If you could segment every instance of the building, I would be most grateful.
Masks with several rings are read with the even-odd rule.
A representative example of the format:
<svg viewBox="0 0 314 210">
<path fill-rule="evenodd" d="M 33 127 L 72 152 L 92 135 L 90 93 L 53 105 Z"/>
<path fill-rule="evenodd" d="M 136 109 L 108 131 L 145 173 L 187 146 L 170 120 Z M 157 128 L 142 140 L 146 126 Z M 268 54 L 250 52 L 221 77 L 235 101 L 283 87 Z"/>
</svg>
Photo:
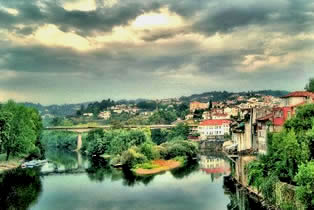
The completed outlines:
<svg viewBox="0 0 314 210">
<path fill-rule="evenodd" d="M 272 118 L 273 114 L 271 113 L 267 115 L 256 120 L 257 126 L 257 133 L 258 151 L 261 154 L 266 154 L 267 152 L 267 133 L 273 131 L 273 127 L 271 125 Z"/>
<path fill-rule="evenodd" d="M 198 133 L 200 134 L 200 138 L 204 140 L 205 139 L 209 138 L 222 136 L 226 135 L 230 135 L 230 125 L 231 121 L 229 120 L 205 120 L 201 122 L 198 127 Z"/>
<path fill-rule="evenodd" d="M 297 107 L 304 104 L 309 103 L 314 103 L 314 93 L 309 92 L 305 91 L 296 91 L 282 97 L 281 106 L 277 107 L 273 107 L 270 111 L 266 110 L 264 116 L 258 116 L 256 120 L 257 125 L 256 130 L 258 146 L 258 152 L 262 154 L 267 153 L 267 132 L 279 132 L 283 127 L 284 123 L 292 117 L 296 112 Z"/>
<path fill-rule="evenodd" d="M 213 121 L 215 119 L 219 120 L 217 119 L 230 119 L 230 115 L 229 115 L 226 113 L 212 113 L 212 117 Z"/>
<path fill-rule="evenodd" d="M 203 103 L 196 101 L 194 101 L 190 103 L 190 112 L 194 112 L 196 110 L 208 109 L 209 107 L 209 102 L 207 103 Z"/>
<path fill-rule="evenodd" d="M 98 118 L 102 118 L 102 119 L 106 120 L 110 119 L 111 116 L 111 112 L 109 111 L 103 111 L 105 112 L 100 112 L 98 116 Z"/>
<path fill-rule="evenodd" d="M 193 114 L 189 114 L 185 116 L 185 120 L 189 120 L 193 119 Z"/>
<path fill-rule="evenodd" d="M 211 112 L 207 111 L 205 111 L 204 113 L 203 111 L 202 118 L 202 119 L 206 120 L 211 119 Z"/>
<path fill-rule="evenodd" d="M 93 115 L 93 113 L 83 113 L 83 116 L 88 117 L 92 117 Z"/>
<path fill-rule="evenodd" d="M 314 101 L 314 93 L 305 91 L 296 91 L 289 94 L 282 97 L 281 96 L 282 101 L 281 105 L 282 107 L 289 106 L 294 106 L 306 103 L 313 103 Z"/>
</svg>

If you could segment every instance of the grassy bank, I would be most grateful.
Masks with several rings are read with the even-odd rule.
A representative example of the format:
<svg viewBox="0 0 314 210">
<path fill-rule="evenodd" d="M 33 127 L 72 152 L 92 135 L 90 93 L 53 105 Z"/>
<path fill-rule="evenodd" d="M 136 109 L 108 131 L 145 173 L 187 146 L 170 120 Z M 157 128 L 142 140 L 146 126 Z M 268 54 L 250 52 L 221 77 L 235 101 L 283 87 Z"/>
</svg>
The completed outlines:
<svg viewBox="0 0 314 210">
<path fill-rule="evenodd" d="M 132 170 L 138 175 L 148 175 L 157 174 L 166 171 L 176 168 L 180 167 L 183 165 L 182 162 L 181 162 L 177 160 L 152 160 L 152 161 L 145 163 L 136 165 L 136 168 Z"/>
</svg>

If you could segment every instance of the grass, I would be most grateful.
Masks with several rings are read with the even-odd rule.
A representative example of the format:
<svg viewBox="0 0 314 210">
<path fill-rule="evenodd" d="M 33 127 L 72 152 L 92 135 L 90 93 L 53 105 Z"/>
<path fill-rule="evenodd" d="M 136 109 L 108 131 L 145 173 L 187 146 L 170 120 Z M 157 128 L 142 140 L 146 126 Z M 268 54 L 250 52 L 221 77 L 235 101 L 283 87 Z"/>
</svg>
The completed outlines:
<svg viewBox="0 0 314 210">
<path fill-rule="evenodd" d="M 177 161 L 181 163 L 181 165 L 184 165 L 186 162 L 186 158 L 182 156 L 178 156 L 172 159 L 173 160 Z"/>
<path fill-rule="evenodd" d="M 99 156 L 105 159 L 110 159 L 111 157 L 111 155 L 105 154 Z"/>
<path fill-rule="evenodd" d="M 147 169 L 152 169 L 160 167 L 159 165 L 153 163 L 153 161 L 149 161 L 151 162 L 141 163 L 143 164 L 137 164 L 135 167 L 135 169 L 140 169 L 138 168 Z"/>
<path fill-rule="evenodd" d="M 174 160 L 154 160 L 146 163 L 135 165 L 137 166 L 133 169 L 132 170 L 138 175 L 149 175 L 156 174 L 182 166 L 182 162 L 181 164 L 182 158 L 179 158 L 180 161 Z"/>
</svg>

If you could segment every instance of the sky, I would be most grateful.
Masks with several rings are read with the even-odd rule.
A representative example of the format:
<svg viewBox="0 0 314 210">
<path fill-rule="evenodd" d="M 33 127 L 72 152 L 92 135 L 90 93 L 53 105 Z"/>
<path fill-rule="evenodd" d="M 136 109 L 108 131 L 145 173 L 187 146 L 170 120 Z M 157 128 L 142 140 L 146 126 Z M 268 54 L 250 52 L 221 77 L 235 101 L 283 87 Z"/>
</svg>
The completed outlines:
<svg viewBox="0 0 314 210">
<path fill-rule="evenodd" d="M 0 0 L 0 101 L 9 100 L 39 102 L 43 104 L 54 104 L 101 100 L 107 98 L 117 99 L 158 98 L 176 97 L 216 90 L 241 91 L 266 89 L 287 90 L 302 90 L 309 78 L 314 76 L 314 1 L 304 0 L 153 0 Z"/>
</svg>

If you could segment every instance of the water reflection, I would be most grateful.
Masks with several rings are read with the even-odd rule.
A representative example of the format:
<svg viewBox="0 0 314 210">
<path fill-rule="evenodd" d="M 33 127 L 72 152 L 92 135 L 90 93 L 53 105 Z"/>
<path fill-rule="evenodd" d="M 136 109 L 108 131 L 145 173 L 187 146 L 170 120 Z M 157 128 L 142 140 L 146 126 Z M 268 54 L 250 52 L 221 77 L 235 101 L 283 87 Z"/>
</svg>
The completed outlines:
<svg viewBox="0 0 314 210">
<path fill-rule="evenodd" d="M 112 168 L 106 159 L 89 159 L 76 152 L 56 151 L 49 150 L 46 155 L 49 163 L 40 168 L 28 169 L 20 169 L 8 172 L 0 176 L 0 209 L 43 209 L 47 210 L 58 209 L 136 209 L 140 210 L 153 209 L 176 209 L 180 210 L 191 209 L 216 209 L 237 209 L 242 210 L 259 209 L 257 204 L 251 201 L 249 197 L 233 183 L 226 181 L 226 177 L 230 174 L 230 164 L 221 154 L 209 153 L 201 153 L 199 161 L 189 162 L 186 166 L 156 175 L 136 176 L 130 170 Z"/>
<path fill-rule="evenodd" d="M 17 209 L 22 210 L 27 209 L 34 204 L 36 204 L 39 197 L 42 191 L 42 186 L 41 181 L 39 175 L 39 169 L 19 169 L 12 170 L 4 173 L 5 174 L 0 174 L 0 209 Z"/>
<path fill-rule="evenodd" d="M 200 169 L 207 174 L 211 176 L 211 181 L 213 182 L 217 179 L 221 178 L 223 176 L 229 175 L 230 173 L 230 166 L 229 162 L 225 157 L 218 153 L 207 153 L 207 155 L 206 152 L 200 155 L 200 159 L 199 163 L 200 165 Z"/>
<path fill-rule="evenodd" d="M 248 210 L 252 209 L 257 210 L 266 210 L 266 208 L 261 205 L 261 204 L 256 197 L 252 197 L 252 195 L 249 196 L 245 189 L 239 185 L 234 183 L 233 179 L 229 176 L 225 176 L 224 179 L 224 184 L 223 186 L 225 190 L 225 194 L 227 194 L 228 195 L 230 199 L 230 203 L 227 205 L 227 209 L 230 210 Z"/>
</svg>

